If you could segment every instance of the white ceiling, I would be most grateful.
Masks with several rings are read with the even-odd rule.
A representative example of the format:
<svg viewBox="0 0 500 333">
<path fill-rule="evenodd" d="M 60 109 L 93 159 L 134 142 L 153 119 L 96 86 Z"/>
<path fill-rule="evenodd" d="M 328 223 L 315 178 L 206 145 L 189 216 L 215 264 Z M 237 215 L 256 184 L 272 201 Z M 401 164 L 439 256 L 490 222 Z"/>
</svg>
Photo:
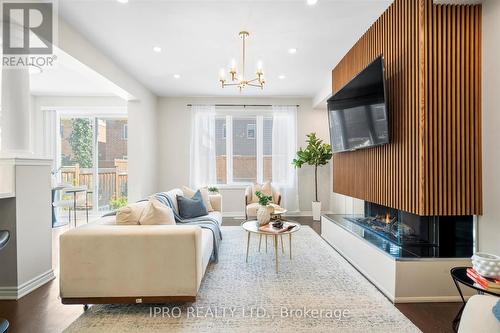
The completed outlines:
<svg viewBox="0 0 500 333">
<path fill-rule="evenodd" d="M 128 94 L 120 88 L 104 77 L 56 47 L 54 53 L 58 57 L 54 67 L 43 67 L 43 72 L 33 71 L 30 75 L 30 91 L 32 95 L 39 96 L 118 96 L 126 98 Z"/>
<path fill-rule="evenodd" d="M 388 0 L 319 0 L 316 6 L 307 6 L 306 0 L 278 1 L 192 1 L 130 0 L 125 5 L 113 0 L 66 0 L 58 2 L 60 15 L 106 54 L 159 96 L 208 96 L 239 95 L 235 88 L 220 88 L 218 80 L 219 69 L 227 66 L 233 57 L 240 63 L 240 40 L 237 33 L 242 29 L 250 32 L 247 57 L 247 73 L 255 71 L 257 61 L 262 59 L 267 85 L 263 91 L 248 88 L 243 94 L 254 96 L 314 96 L 330 84 L 331 69 L 392 1 Z M 153 52 L 153 45 L 162 47 L 162 53 Z M 293 56 L 286 51 L 292 47 L 298 50 Z M 179 79 L 174 79 L 173 74 L 181 74 Z M 278 79 L 281 74 L 287 77 L 282 80 Z"/>
<path fill-rule="evenodd" d="M 104 96 L 113 95 L 113 92 L 108 89 L 105 85 L 96 80 L 90 80 L 85 76 L 78 72 L 64 67 L 63 65 L 59 64 L 58 66 L 52 69 L 46 69 L 40 74 L 30 74 L 30 89 L 32 95 L 53 96 Z"/>
</svg>

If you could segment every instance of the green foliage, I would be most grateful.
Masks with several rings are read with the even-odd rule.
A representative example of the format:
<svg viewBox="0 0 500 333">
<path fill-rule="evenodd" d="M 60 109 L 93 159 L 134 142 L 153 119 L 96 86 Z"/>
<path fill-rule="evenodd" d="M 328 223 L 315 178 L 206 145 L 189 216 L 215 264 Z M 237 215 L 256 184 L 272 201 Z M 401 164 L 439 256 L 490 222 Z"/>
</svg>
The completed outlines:
<svg viewBox="0 0 500 333">
<path fill-rule="evenodd" d="M 314 166 L 315 176 L 315 201 L 318 202 L 318 188 L 317 184 L 318 182 L 317 178 L 318 178 L 317 172 L 318 166 L 326 165 L 332 157 L 332 150 L 330 145 L 322 142 L 324 141 L 317 138 L 314 132 L 307 135 L 307 147 L 304 149 L 301 147 L 297 153 L 297 158 L 293 159 L 292 164 L 297 168 L 301 168 L 305 164 L 312 166 Z"/>
<path fill-rule="evenodd" d="M 78 118 L 74 119 L 72 124 L 73 128 L 68 140 L 69 143 L 75 156 L 75 162 L 79 164 L 81 168 L 92 168 L 93 155 L 92 151 L 93 147 L 93 132 L 92 125 L 90 119 Z"/>
<path fill-rule="evenodd" d="M 317 167 L 317 166 L 326 165 L 332 157 L 332 150 L 330 145 L 322 142 L 324 141 L 317 138 L 315 133 L 311 133 L 307 135 L 307 147 L 304 149 L 301 147 L 297 153 L 297 158 L 293 160 L 292 164 L 297 168 L 301 168 L 303 164 L 305 164 Z"/>
<path fill-rule="evenodd" d="M 116 210 L 127 205 L 128 201 L 127 197 L 118 197 L 110 200 L 109 205 L 112 210 Z"/>
<path fill-rule="evenodd" d="M 219 189 L 217 187 L 211 186 L 212 187 L 208 187 L 208 191 L 211 193 L 219 193 Z"/>
<path fill-rule="evenodd" d="M 272 201 L 272 196 L 268 196 L 264 195 L 261 191 L 256 191 L 255 193 L 258 199 L 258 201 L 259 205 L 266 206 Z"/>
</svg>

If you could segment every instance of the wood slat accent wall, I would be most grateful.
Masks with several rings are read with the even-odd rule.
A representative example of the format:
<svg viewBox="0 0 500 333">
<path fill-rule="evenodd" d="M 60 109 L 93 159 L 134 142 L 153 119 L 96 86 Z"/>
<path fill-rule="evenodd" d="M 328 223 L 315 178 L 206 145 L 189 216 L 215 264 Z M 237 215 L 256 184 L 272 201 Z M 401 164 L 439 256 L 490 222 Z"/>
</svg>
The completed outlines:
<svg viewBox="0 0 500 333">
<path fill-rule="evenodd" d="M 385 56 L 385 74 L 389 113 L 391 144 L 370 149 L 334 154 L 333 161 L 333 188 L 335 192 L 343 194 L 421 215 L 474 215 L 482 213 L 481 163 L 481 107 L 480 103 L 481 61 L 481 5 L 434 5 L 431 0 L 396 0 L 359 40 L 332 71 L 332 89 L 334 94 L 381 53 Z"/>
</svg>

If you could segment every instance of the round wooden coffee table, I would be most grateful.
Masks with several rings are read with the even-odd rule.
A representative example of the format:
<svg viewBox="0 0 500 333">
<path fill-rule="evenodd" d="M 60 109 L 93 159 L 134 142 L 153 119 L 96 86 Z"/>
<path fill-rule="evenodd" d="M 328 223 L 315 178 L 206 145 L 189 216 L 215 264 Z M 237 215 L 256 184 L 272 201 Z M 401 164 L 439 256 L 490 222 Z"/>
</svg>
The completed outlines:
<svg viewBox="0 0 500 333">
<path fill-rule="evenodd" d="M 279 232 L 265 231 L 259 230 L 259 225 L 257 220 L 249 220 L 242 223 L 241 225 L 244 230 L 247 231 L 248 236 L 247 237 L 246 262 L 248 262 L 250 239 L 252 233 L 259 235 L 259 253 L 261 247 L 262 237 L 265 236 L 266 248 L 267 253 L 267 236 L 271 236 L 273 237 L 275 253 L 276 271 L 277 272 L 279 271 L 278 266 L 278 243 L 281 238 L 281 245 L 283 254 L 284 250 L 283 235 L 289 235 L 289 253 L 290 261 L 292 258 L 292 234 L 300 230 L 301 225 L 299 223 L 292 221 L 283 221 L 283 228 L 286 228 L 290 226 L 294 226 L 294 228 L 290 230 Z"/>
</svg>

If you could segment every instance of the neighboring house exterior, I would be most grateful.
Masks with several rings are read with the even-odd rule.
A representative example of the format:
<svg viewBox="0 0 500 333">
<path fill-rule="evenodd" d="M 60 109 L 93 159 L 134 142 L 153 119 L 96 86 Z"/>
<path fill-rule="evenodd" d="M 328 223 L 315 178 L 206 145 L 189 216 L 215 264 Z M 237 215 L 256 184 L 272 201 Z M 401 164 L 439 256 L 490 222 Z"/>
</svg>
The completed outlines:
<svg viewBox="0 0 500 333">
<path fill-rule="evenodd" d="M 128 132 L 127 119 L 98 119 L 98 124 L 99 128 L 98 133 L 98 152 L 99 168 L 115 168 L 115 160 L 127 160 L 127 148 Z M 61 153 L 63 166 L 67 166 L 75 164 L 74 159 L 74 154 L 69 141 L 73 126 L 72 125 L 73 119 L 61 119 L 61 126 L 60 130 L 61 136 Z"/>
<path fill-rule="evenodd" d="M 99 141 L 99 146 L 98 150 L 99 154 L 99 167 L 104 168 L 111 168 L 115 167 L 115 160 L 127 159 L 127 150 L 128 130 L 127 119 L 114 120 L 104 120 L 106 134 L 105 141 Z"/>
<path fill-rule="evenodd" d="M 257 182 L 256 176 L 257 162 L 256 158 L 257 152 L 257 134 L 256 121 L 255 117 L 242 118 L 233 118 L 232 126 L 233 134 L 232 140 L 233 154 L 233 181 L 242 183 Z M 219 184 L 223 184 L 227 183 L 226 157 L 226 145 L 227 141 L 226 134 L 226 119 L 223 117 L 217 117 L 215 124 L 215 131 L 217 170 L 217 180 Z M 264 180 L 271 180 L 272 174 L 271 168 L 272 154 L 272 130 L 273 122 L 271 117 L 265 117 L 263 123 L 263 131 L 262 135 L 263 149 Z"/>
</svg>

